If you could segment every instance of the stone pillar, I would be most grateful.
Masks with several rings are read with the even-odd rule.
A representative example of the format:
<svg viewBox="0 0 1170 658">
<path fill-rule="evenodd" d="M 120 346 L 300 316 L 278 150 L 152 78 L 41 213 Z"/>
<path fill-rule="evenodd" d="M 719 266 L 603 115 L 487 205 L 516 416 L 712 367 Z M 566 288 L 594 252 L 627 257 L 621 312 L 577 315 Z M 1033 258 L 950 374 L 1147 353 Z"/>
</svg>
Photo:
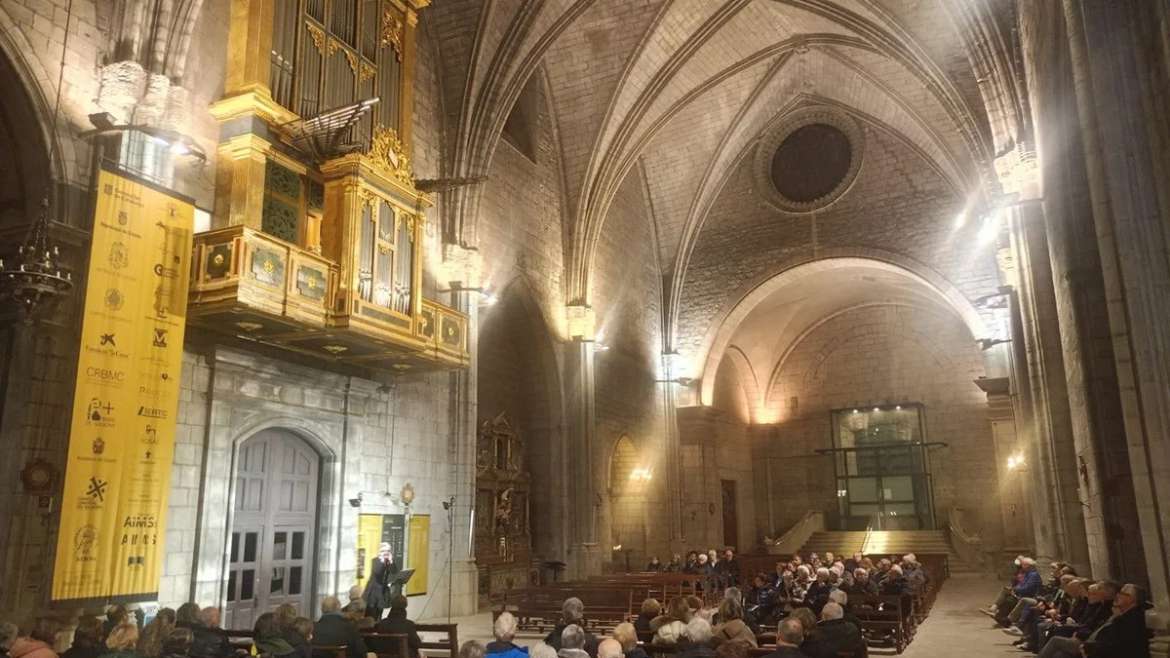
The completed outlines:
<svg viewBox="0 0 1170 658">
<path fill-rule="evenodd" d="M 1087 573 L 1088 559 L 1083 517 L 1077 489 L 1077 469 L 1075 447 L 1073 443 L 1063 362 L 1047 245 L 1038 204 L 1033 202 L 1007 210 L 1013 248 L 1019 265 L 1019 286 L 1018 297 L 1028 380 L 1018 385 L 1028 387 L 1028 393 L 1021 400 L 1027 407 L 1022 416 L 1028 420 L 1024 433 L 1026 444 L 1030 446 L 1027 462 L 1035 476 L 1031 486 L 1035 519 L 1037 557 L 1048 560 L 1064 559 Z"/>
<path fill-rule="evenodd" d="M 468 315 L 468 344 L 470 363 L 466 370 L 456 370 L 449 373 L 450 404 L 448 409 L 450 430 L 449 447 L 453 503 L 444 522 L 450 524 L 448 530 L 454 533 L 449 544 L 453 550 L 450 599 L 450 616 L 474 615 L 478 607 L 478 575 L 471 537 L 471 516 L 476 504 L 476 478 L 478 351 L 478 293 L 481 283 L 482 262 L 478 250 L 452 245 L 443 245 L 444 270 L 451 293 L 451 307 Z"/>
<path fill-rule="evenodd" d="M 1095 230 L 1103 277 L 1133 483 L 1151 592 L 1156 605 L 1163 610 L 1170 605 L 1170 470 L 1170 335 L 1166 320 L 1170 315 L 1170 266 L 1167 227 L 1170 223 L 1170 205 L 1165 188 L 1168 165 L 1165 147 L 1170 139 L 1166 129 L 1168 60 L 1162 33 L 1168 17 L 1164 3 L 1112 3 L 1065 0 L 1063 4 Z"/>
<path fill-rule="evenodd" d="M 565 396 L 569 465 L 568 470 L 570 482 L 567 488 L 572 527 L 568 569 L 570 578 L 599 573 L 603 550 L 598 544 L 597 527 L 600 499 L 596 491 L 596 484 L 599 480 L 599 470 L 594 461 L 595 421 L 595 317 L 591 306 L 576 305 L 567 307 L 570 340 L 565 344 Z"/>
<path fill-rule="evenodd" d="M 1028 95 L 1040 163 L 1041 211 L 1047 239 L 1066 378 L 1073 439 L 1077 457 L 1079 492 L 1085 523 L 1090 566 L 1095 576 L 1123 579 L 1144 578 L 1145 567 L 1140 542 L 1126 539 L 1125 527 L 1137 529 L 1138 523 L 1122 426 L 1121 407 L 1107 315 L 1101 312 L 1105 302 L 1104 282 L 1095 242 L 1067 41 L 1061 7 L 1054 3 L 1034 0 L 1020 4 L 1020 37 L 1026 73 Z"/>
<path fill-rule="evenodd" d="M 664 434 L 663 449 L 666 476 L 664 480 L 665 497 L 669 506 L 669 545 L 672 552 L 681 552 L 685 550 L 685 538 L 683 532 L 681 499 L 682 491 L 679 453 L 680 447 L 677 411 L 676 379 L 678 370 L 674 364 L 678 356 L 677 352 L 663 353 L 662 381 L 664 412 Z"/>
</svg>

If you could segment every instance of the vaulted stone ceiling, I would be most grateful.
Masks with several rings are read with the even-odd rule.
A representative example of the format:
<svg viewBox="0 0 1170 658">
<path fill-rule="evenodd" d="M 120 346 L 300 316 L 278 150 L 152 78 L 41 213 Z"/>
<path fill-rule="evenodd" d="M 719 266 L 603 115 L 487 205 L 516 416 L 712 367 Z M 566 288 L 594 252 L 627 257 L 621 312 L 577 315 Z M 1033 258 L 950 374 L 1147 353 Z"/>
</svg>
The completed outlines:
<svg viewBox="0 0 1170 658">
<path fill-rule="evenodd" d="M 430 18 L 443 61 L 450 176 L 474 176 L 486 170 L 508 113 L 530 75 L 544 74 L 561 141 L 568 243 L 567 299 L 588 302 L 593 249 L 612 199 L 631 172 L 642 171 L 653 216 L 668 308 L 684 283 L 688 260 L 707 213 L 729 175 L 777 116 L 803 104 L 831 105 L 896 136 L 925 159 L 960 194 L 969 195 L 986 176 L 993 149 L 983 99 L 961 35 L 963 0 L 447 0 L 435 4 Z M 447 228 L 460 236 L 474 236 L 474 226 Z M 457 201 L 474 209 L 474 196 Z M 460 217 L 475 216 L 464 207 Z"/>
</svg>

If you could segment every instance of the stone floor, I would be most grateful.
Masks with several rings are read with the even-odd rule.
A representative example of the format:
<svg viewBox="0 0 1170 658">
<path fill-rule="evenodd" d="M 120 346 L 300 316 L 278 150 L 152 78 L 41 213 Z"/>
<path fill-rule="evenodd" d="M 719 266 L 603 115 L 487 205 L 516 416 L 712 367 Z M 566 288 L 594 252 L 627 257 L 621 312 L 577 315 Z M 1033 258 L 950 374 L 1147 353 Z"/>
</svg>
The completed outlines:
<svg viewBox="0 0 1170 658">
<path fill-rule="evenodd" d="M 944 586 L 929 617 L 920 627 L 916 637 L 903 654 L 901 658 L 995 658 L 1030 655 L 1013 648 L 1011 643 L 1015 638 L 995 629 L 990 619 L 976 610 L 994 599 L 1000 585 L 995 580 L 985 576 L 964 574 L 952 576 Z M 486 642 L 492 639 L 490 613 L 485 612 L 474 616 L 453 618 L 452 622 L 457 623 L 460 642 L 474 639 Z M 540 638 L 534 635 L 527 635 L 517 639 L 518 644 L 533 646 Z M 885 655 L 881 649 L 871 650 L 871 656 Z M 425 620 L 432 623 L 446 623 L 446 618 Z"/>
</svg>

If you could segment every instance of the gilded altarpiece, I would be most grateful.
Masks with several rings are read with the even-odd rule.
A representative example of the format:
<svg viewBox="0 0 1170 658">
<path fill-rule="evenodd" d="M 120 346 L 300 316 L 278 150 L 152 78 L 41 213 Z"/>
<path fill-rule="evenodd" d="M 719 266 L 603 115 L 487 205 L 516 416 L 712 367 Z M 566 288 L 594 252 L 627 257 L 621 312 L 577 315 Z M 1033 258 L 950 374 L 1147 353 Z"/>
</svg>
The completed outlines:
<svg viewBox="0 0 1170 658">
<path fill-rule="evenodd" d="M 476 559 L 479 571 L 479 594 L 486 596 L 534 583 L 536 573 L 532 564 L 532 538 L 529 511 L 531 477 L 526 468 L 526 449 L 522 437 L 514 430 L 505 413 L 480 423 L 477 445 L 477 480 L 475 537 Z"/>
</svg>

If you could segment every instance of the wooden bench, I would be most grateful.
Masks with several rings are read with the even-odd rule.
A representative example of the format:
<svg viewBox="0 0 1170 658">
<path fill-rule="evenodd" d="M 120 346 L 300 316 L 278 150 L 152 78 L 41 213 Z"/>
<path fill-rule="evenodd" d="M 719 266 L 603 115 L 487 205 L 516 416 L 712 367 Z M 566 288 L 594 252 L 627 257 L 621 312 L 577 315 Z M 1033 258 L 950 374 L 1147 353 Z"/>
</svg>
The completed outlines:
<svg viewBox="0 0 1170 658">
<path fill-rule="evenodd" d="M 421 642 L 420 649 L 429 655 L 445 655 L 451 658 L 458 658 L 459 646 L 457 624 L 416 624 L 416 631 L 420 634 Z M 428 639 L 433 633 L 442 636 L 438 639 Z"/>
<path fill-rule="evenodd" d="M 371 632 L 361 634 L 368 651 L 377 654 L 378 658 L 415 658 L 410 653 L 408 636 L 404 634 L 394 634 Z"/>
</svg>

